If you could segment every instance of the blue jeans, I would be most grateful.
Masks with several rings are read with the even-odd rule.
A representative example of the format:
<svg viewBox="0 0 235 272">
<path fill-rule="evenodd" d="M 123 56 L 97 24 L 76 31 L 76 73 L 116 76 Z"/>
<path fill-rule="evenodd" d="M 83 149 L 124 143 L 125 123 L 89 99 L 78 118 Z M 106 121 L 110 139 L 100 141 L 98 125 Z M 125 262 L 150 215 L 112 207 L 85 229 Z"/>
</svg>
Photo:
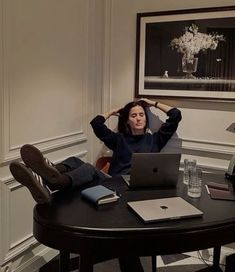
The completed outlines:
<svg viewBox="0 0 235 272">
<path fill-rule="evenodd" d="M 70 157 L 60 163 L 67 167 L 67 172 L 63 173 L 65 175 L 69 176 L 72 182 L 72 186 L 75 187 L 88 183 L 95 180 L 99 182 L 107 178 L 108 176 L 95 167 L 89 163 L 86 163 L 77 157 Z"/>
</svg>

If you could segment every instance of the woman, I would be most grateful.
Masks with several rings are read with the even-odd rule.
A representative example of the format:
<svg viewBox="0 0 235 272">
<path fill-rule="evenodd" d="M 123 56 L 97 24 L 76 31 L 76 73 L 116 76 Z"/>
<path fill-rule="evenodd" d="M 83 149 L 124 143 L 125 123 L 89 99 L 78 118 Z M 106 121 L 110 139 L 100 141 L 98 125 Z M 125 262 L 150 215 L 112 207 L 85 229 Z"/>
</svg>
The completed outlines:
<svg viewBox="0 0 235 272">
<path fill-rule="evenodd" d="M 109 174 L 112 176 L 123 174 L 128 174 L 130 170 L 132 153 L 141 153 L 160 152 L 161 150 L 172 136 L 176 130 L 181 119 L 181 114 L 179 110 L 171 107 L 162 103 L 153 101 L 148 99 L 142 99 L 138 101 L 128 103 L 124 108 L 112 110 L 113 111 L 96 116 L 91 122 L 95 134 L 107 147 L 113 151 L 112 160 L 109 170 Z M 148 116 L 146 112 L 146 108 L 151 106 L 155 107 L 166 113 L 170 117 L 162 125 L 158 131 L 152 134 L 148 130 Z M 116 133 L 106 127 L 105 122 L 109 117 L 114 115 L 115 116 L 119 115 L 118 129 L 118 133 Z"/>
<path fill-rule="evenodd" d="M 141 100 L 128 103 L 127 105 L 120 109 L 115 109 L 108 113 L 104 113 L 95 117 L 91 122 L 92 127 L 96 136 L 110 149 L 113 151 L 112 159 L 109 170 L 109 175 L 115 176 L 123 174 L 128 174 L 130 170 L 132 153 L 145 152 L 159 152 L 166 144 L 176 130 L 181 119 L 181 114 L 179 110 L 171 107 L 162 103 L 153 101 L 148 99 L 141 99 Z M 10 164 L 10 170 L 15 179 L 27 187 L 31 193 L 36 202 L 41 203 L 47 203 L 50 201 L 51 191 L 66 188 L 71 185 L 75 187 L 97 180 L 101 180 L 108 177 L 89 163 L 85 163 L 77 157 L 70 157 L 59 164 L 55 165 L 43 156 L 43 154 L 37 148 L 32 145 L 26 144 L 20 150 L 22 159 L 25 164 L 14 162 Z M 148 130 L 148 117 L 146 113 L 146 108 L 154 106 L 167 114 L 169 118 L 163 123 L 158 131 L 152 134 Z M 118 116 L 118 132 L 111 131 L 104 123 L 112 115 Z"/>
<path fill-rule="evenodd" d="M 161 150 L 172 136 L 176 130 L 181 119 L 181 114 L 179 110 L 164 104 L 146 99 L 142 99 L 138 101 L 128 103 L 124 108 L 113 110 L 112 111 L 95 117 L 91 122 L 95 134 L 107 147 L 113 151 L 112 160 L 109 169 L 109 174 L 112 176 L 123 174 L 128 174 L 130 171 L 132 153 L 148 152 L 160 152 Z M 146 108 L 151 106 L 155 107 L 166 113 L 169 118 L 163 123 L 158 131 L 152 134 L 148 130 L 148 116 L 146 112 Z M 125 272 L 129 271 L 142 272 L 144 271 L 138 256 L 129 253 L 128 256 L 119 256 L 119 262 L 121 271 Z M 109 117 L 114 115 L 115 116 L 119 115 L 118 132 L 116 133 L 106 127 L 105 122 Z"/>
</svg>

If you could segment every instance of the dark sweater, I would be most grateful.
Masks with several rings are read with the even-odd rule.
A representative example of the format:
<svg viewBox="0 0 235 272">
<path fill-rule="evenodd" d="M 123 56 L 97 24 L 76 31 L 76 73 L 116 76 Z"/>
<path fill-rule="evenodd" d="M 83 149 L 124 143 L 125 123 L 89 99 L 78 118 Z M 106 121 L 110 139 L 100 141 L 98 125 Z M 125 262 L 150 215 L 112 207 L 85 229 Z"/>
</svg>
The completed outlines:
<svg viewBox="0 0 235 272">
<path fill-rule="evenodd" d="M 181 119 L 181 113 L 178 109 L 174 108 L 166 112 L 169 118 L 162 125 L 158 131 L 152 134 L 150 133 L 146 133 L 142 135 L 137 135 L 123 134 L 114 132 L 108 128 L 105 124 L 105 118 L 100 115 L 96 116 L 90 123 L 93 129 L 95 134 L 107 147 L 113 151 L 112 160 L 109 170 L 109 175 L 115 176 L 123 174 L 128 174 L 130 170 L 132 153 L 144 153 L 159 152 L 165 146 L 168 141 L 172 136 L 176 130 Z"/>
</svg>

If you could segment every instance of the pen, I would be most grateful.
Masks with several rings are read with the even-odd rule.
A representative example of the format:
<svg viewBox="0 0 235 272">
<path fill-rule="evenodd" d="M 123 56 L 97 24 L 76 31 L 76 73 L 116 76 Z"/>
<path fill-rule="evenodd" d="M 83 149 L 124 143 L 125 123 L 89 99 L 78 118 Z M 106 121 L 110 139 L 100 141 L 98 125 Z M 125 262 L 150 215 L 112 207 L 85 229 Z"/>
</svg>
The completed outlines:
<svg viewBox="0 0 235 272">
<path fill-rule="evenodd" d="M 205 185 L 208 195 L 210 195 L 210 193 L 209 189 L 207 185 Z"/>
</svg>

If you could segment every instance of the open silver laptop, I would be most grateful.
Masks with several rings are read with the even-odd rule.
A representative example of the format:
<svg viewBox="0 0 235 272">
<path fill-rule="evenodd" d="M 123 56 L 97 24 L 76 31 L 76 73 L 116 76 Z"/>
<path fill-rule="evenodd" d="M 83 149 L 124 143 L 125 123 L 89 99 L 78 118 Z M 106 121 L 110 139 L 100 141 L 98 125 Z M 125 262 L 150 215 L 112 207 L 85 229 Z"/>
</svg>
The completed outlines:
<svg viewBox="0 0 235 272">
<path fill-rule="evenodd" d="M 173 220 L 185 218 L 198 217 L 203 215 L 203 212 L 192 205 L 180 197 L 171 197 L 169 198 L 155 199 L 129 202 L 127 203 L 130 208 L 146 223 L 162 221 L 169 220 Z"/>
<path fill-rule="evenodd" d="M 178 181 L 179 170 L 181 154 L 177 153 L 133 153 L 132 158 L 131 166 L 130 175 L 122 175 L 124 180 L 130 188 L 145 187 L 150 187 L 154 186 L 159 187 L 169 187 L 176 186 Z"/>
</svg>

